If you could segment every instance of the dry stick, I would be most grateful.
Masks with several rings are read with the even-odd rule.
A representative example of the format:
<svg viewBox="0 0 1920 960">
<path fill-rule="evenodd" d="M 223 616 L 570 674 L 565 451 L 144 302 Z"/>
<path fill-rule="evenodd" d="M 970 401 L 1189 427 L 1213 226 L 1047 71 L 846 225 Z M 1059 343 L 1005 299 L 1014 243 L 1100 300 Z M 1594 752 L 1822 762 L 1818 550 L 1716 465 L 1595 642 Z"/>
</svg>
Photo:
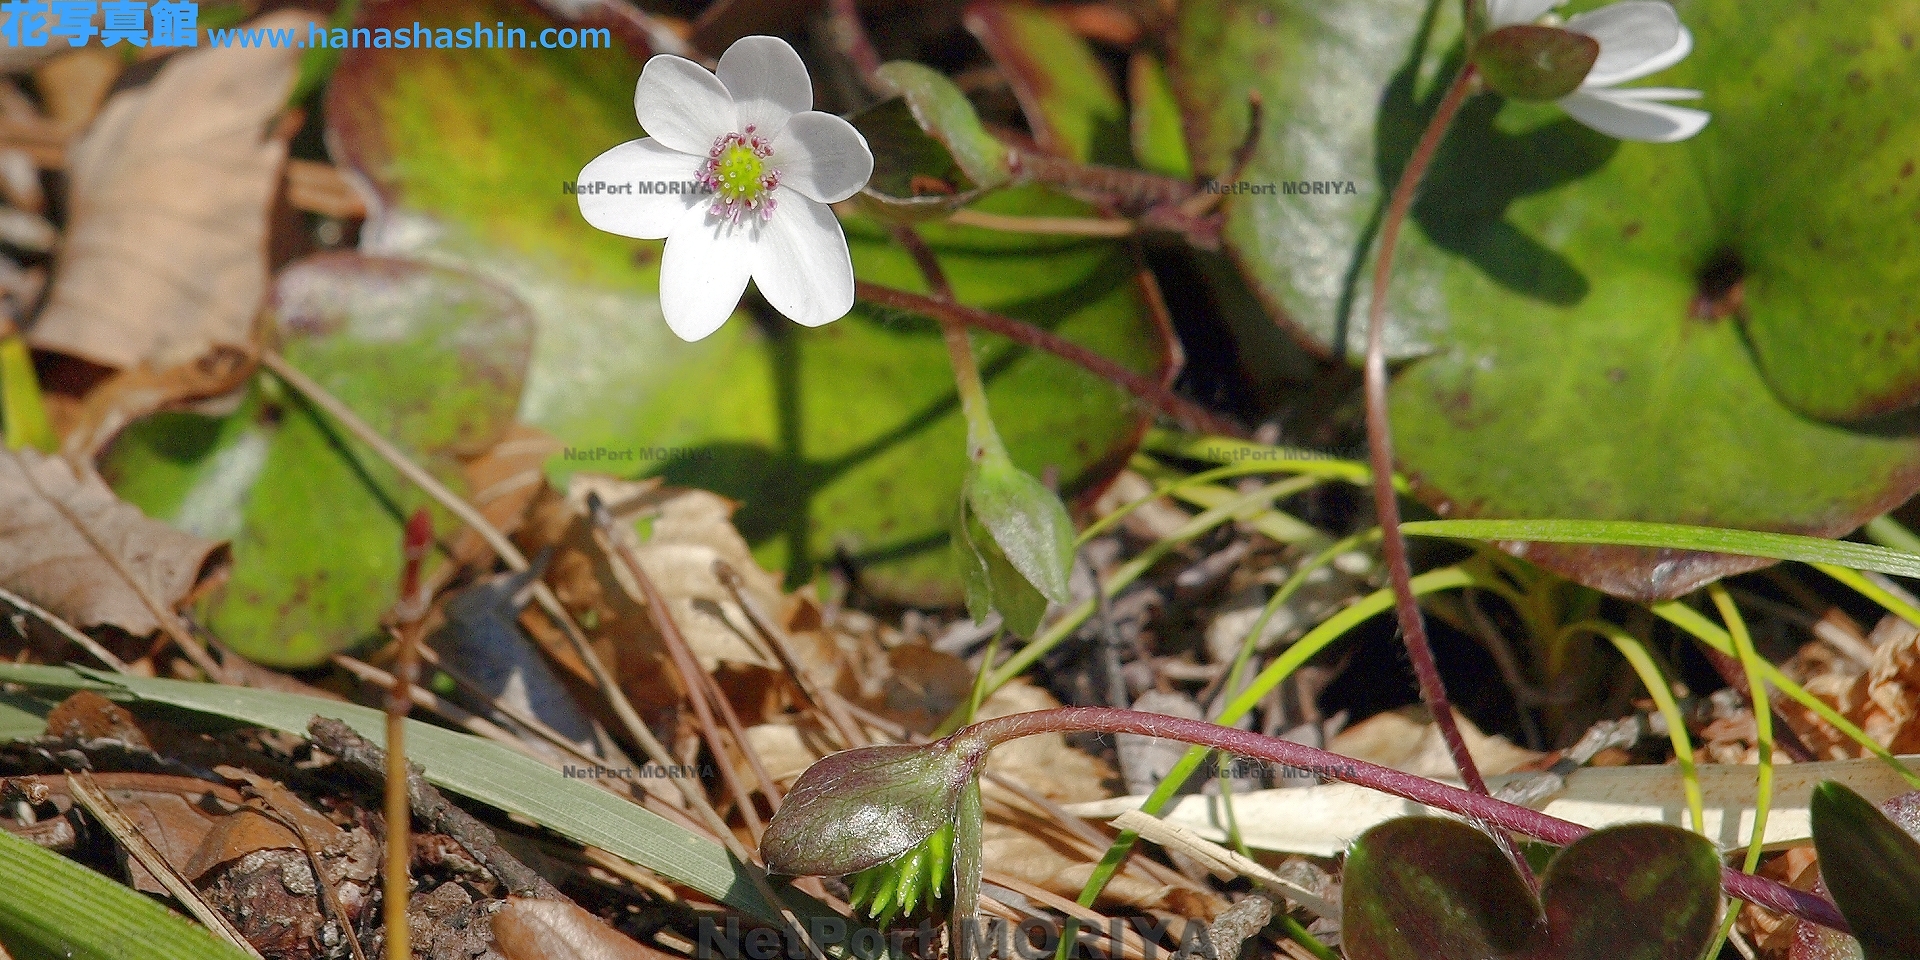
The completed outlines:
<svg viewBox="0 0 1920 960">
<path fill-rule="evenodd" d="M 69 792 L 74 801 L 87 810 L 120 844 L 127 854 L 147 870 L 184 907 L 211 930 L 257 960 L 264 960 L 258 950 L 216 909 L 206 902 L 178 872 L 140 830 L 98 786 L 87 772 L 68 775 Z"/>
<path fill-rule="evenodd" d="M 126 664 L 92 638 L 83 633 L 61 618 L 7 589 L 0 588 L 0 600 L 32 616 L 51 627 L 71 642 L 79 646 L 118 673 L 124 674 L 130 671 Z"/>
<path fill-rule="evenodd" d="M 353 925 L 338 897 L 336 885 L 326 879 L 319 856 L 311 839 L 298 819 L 275 805 L 270 797 L 257 789 L 253 783 L 247 782 L 241 787 L 243 794 L 260 801 L 260 812 L 291 831 L 298 840 L 314 877 L 320 901 L 338 924 L 355 960 L 367 960 Z"/>
<path fill-rule="evenodd" d="M 411 957 L 410 930 L 407 917 L 410 892 L 411 829 L 410 804 L 405 787 L 408 769 L 405 757 L 405 725 L 413 705 L 411 694 L 417 678 L 416 651 L 423 620 L 430 606 L 430 597 L 422 591 L 421 566 L 433 540 L 430 514 L 422 507 L 410 515 L 403 538 L 404 567 L 400 595 L 392 612 L 395 623 L 389 627 L 398 646 L 398 656 L 386 700 L 386 787 L 384 808 L 387 830 L 384 880 L 386 941 L 389 956 Z"/>
<path fill-rule="evenodd" d="M 1245 438 L 1251 435 L 1244 428 L 1183 397 L 1151 377 L 1139 373 L 1052 332 L 1003 315 L 863 281 L 855 281 L 858 299 L 875 305 L 927 315 L 945 324 L 959 324 L 996 334 L 1025 347 L 1050 353 L 1118 386 L 1189 430 Z"/>
<path fill-rule="evenodd" d="M 817 684 L 798 661 L 789 638 L 744 590 L 744 583 L 739 573 L 723 560 L 716 559 L 713 566 L 715 574 L 747 616 L 812 707 L 828 719 L 831 732 L 837 734 L 843 748 L 864 745 L 866 741 L 857 724 L 842 706 L 838 698 L 826 696 L 830 692 Z"/>
<path fill-rule="evenodd" d="M 1398 236 L 1426 171 L 1453 118 L 1472 91 L 1478 70 L 1471 62 L 1454 78 L 1406 165 L 1392 195 L 1381 232 L 1369 306 L 1368 335 L 1364 377 L 1368 442 L 1374 500 L 1399 626 L 1421 693 L 1464 781 L 1474 793 L 1490 793 L 1462 737 L 1426 632 L 1424 620 L 1411 586 L 1411 572 L 1392 478 L 1394 461 L 1387 407 L 1387 379 L 1384 332 L 1388 288 Z M 1494 833 L 1522 874 L 1532 878 L 1526 862 L 1509 835 Z"/>
<path fill-rule="evenodd" d="M 700 666 L 667 606 L 667 601 L 632 550 L 617 536 L 612 515 L 597 494 L 588 494 L 588 512 L 602 549 L 622 563 L 641 591 L 651 621 L 660 634 L 684 686 L 702 732 L 720 762 L 720 774 L 735 798 L 755 840 L 765 831 L 748 790 L 735 773 L 722 748 L 723 741 L 714 719 L 714 709 L 719 709 L 740 752 L 749 763 L 771 804 L 777 808 L 780 795 L 757 755 L 747 745 L 743 728 L 709 674 Z"/>
<path fill-rule="evenodd" d="M 261 364 L 329 415 L 411 481 L 473 529 L 514 572 L 524 571 L 530 567 L 524 554 L 472 505 L 460 498 L 414 462 L 335 397 L 272 350 L 262 350 Z M 672 756 L 646 726 L 617 682 L 545 581 L 534 580 L 535 600 L 556 626 L 561 629 L 628 732 L 655 765 L 673 767 Z M 668 778 L 738 862 L 743 872 L 770 906 L 775 907 L 816 960 L 824 960 L 824 954 L 787 904 L 776 894 L 764 873 L 754 868 L 752 857 L 690 778 Z"/>
<path fill-rule="evenodd" d="M 214 680 L 226 681 L 226 673 L 211 657 L 202 644 L 181 627 L 173 613 L 158 602 L 94 533 L 65 503 L 49 494 L 39 483 L 32 470 L 22 467 L 21 474 L 40 496 L 77 530 L 100 557 L 112 567 L 147 608 L 160 627 L 201 670 Z"/>
</svg>

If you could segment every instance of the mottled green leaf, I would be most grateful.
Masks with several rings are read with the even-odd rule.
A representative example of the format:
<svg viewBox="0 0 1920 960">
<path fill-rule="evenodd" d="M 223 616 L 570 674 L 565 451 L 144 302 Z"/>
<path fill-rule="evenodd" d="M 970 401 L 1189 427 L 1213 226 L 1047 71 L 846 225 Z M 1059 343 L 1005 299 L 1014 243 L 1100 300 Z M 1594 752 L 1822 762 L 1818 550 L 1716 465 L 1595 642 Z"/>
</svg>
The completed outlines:
<svg viewBox="0 0 1920 960">
<path fill-rule="evenodd" d="M 1343 882 L 1343 937 L 1349 958 L 1360 960 L 1697 960 L 1715 937 L 1720 901 L 1720 862 L 1711 842 L 1681 829 L 1663 824 L 1632 824 L 1595 831 L 1558 852 L 1543 873 L 1539 902 L 1498 846 L 1483 831 L 1458 821 L 1425 817 L 1391 820 L 1364 833 L 1348 855 Z"/>
<path fill-rule="evenodd" d="M 239 652 L 261 663 L 306 667 L 375 634 L 380 617 L 397 598 L 404 517 L 427 498 L 386 463 L 277 380 L 264 376 L 237 412 L 219 419 L 190 414 L 163 414 L 131 428 L 111 449 L 102 470 L 121 496 L 155 517 L 202 536 L 233 541 L 233 576 L 201 602 L 208 627 Z M 459 457 L 484 452 L 511 422 L 531 347 L 531 324 L 524 308 L 506 291 L 472 275 L 400 261 L 328 254 L 289 267 L 277 281 L 271 321 L 285 357 L 442 480 L 460 487 Z"/>
<path fill-rule="evenodd" d="M 1693 56 L 1646 82 L 1701 89 L 1714 120 L 1698 138 L 1676 145 L 1621 143 L 1577 124 L 1556 107 L 1480 95 L 1467 102 L 1429 173 L 1398 252 L 1388 308 L 1390 352 L 1419 359 L 1399 373 L 1391 399 L 1398 454 L 1419 495 L 1444 516 L 1639 520 L 1835 537 L 1908 498 L 1920 483 L 1920 447 L 1913 424 L 1891 420 L 1853 431 L 1807 418 L 1894 409 L 1920 373 L 1916 231 L 1902 166 L 1920 143 L 1920 119 L 1875 92 L 1920 82 L 1920 62 L 1900 50 L 1899 35 L 1920 33 L 1920 0 L 1873 0 L 1838 18 L 1793 0 L 1682 0 L 1676 7 L 1697 38 Z M 1359 352 L 1381 206 L 1460 58 L 1458 5 L 1417 0 L 1367 0 L 1330 7 L 1305 0 L 1196 0 L 1182 7 L 1174 87 L 1189 109 L 1197 167 L 1217 173 L 1246 132 L 1248 90 L 1263 95 L 1267 119 L 1247 179 L 1278 184 L 1336 184 L 1338 191 L 1246 194 L 1227 199 L 1227 245 L 1269 309 L 1329 352 Z M 1584 583 L 1622 596 L 1663 599 L 1764 562 L 1641 549 L 1532 546 L 1525 556 Z"/>
<path fill-rule="evenodd" d="M 631 451 L 622 471 L 715 490 L 743 502 L 735 521 L 762 561 L 801 582 L 840 550 L 862 568 L 864 587 L 902 599 L 945 601 L 959 597 L 959 582 L 946 541 L 965 468 L 964 431 L 942 340 L 931 320 L 862 306 L 840 321 L 808 331 L 768 311 L 755 323 L 753 294 L 735 319 L 698 344 L 679 342 L 661 320 L 657 291 L 661 244 L 604 234 L 585 224 L 565 186 L 600 152 L 642 135 L 633 114 L 634 85 L 648 50 L 631 41 L 611 50 L 348 51 L 329 88 L 328 124 L 344 160 L 371 180 L 386 205 L 366 231 L 374 248 L 465 265 L 508 286 L 533 307 L 540 335 L 519 414 L 572 447 Z M 1167 346 L 1144 306 L 1131 253 L 1120 243 L 1022 235 L 932 224 L 923 227 L 961 301 L 1036 323 L 1136 370 L 1160 374 L 1170 362 Z M 982 363 L 999 428 L 1016 462 L 1032 472 L 1058 467 L 1064 492 L 1076 496 L 1102 483 L 1123 464 L 1145 418 L 1122 392 L 1066 363 L 982 336 Z M 399 0 L 367 7 L 362 26 L 433 20 L 522 23 L 532 36 L 552 20 L 522 0 Z M 845 224 L 858 277 L 885 285 L 924 290 L 917 268 L 878 223 L 852 219 Z M 1086 215 L 1085 205 L 1032 188 L 998 192 L 978 205 L 989 212 L 1039 216 Z M 609 467 L 562 459 L 549 464 L 553 475 Z"/>
</svg>

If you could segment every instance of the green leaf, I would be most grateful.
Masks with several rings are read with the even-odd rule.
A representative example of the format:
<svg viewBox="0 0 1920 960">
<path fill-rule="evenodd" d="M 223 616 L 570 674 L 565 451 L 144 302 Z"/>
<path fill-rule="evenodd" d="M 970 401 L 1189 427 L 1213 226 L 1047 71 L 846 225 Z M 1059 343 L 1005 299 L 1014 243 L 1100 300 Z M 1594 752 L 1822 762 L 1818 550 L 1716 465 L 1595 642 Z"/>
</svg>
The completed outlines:
<svg viewBox="0 0 1920 960">
<path fill-rule="evenodd" d="M 794 784 L 761 838 L 761 855 L 772 872 L 798 876 L 843 876 L 901 858 L 954 819 L 963 792 L 973 780 L 986 748 L 974 738 L 949 738 L 929 744 L 868 746 L 835 753 L 812 764 Z M 876 895 L 876 906 L 882 906 L 892 885 L 883 883 Z"/>
<path fill-rule="evenodd" d="M 863 585 L 889 597 L 916 602 L 951 602 L 961 588 L 946 541 L 965 470 L 964 428 L 938 327 L 924 318 L 861 306 L 841 321 L 807 330 L 774 315 L 762 326 L 745 311 L 699 344 L 678 341 L 662 321 L 657 293 L 661 244 L 604 234 L 585 224 L 565 187 L 599 153 L 642 135 L 632 112 L 635 83 L 648 50 L 621 42 L 613 49 L 349 50 L 328 88 L 327 125 L 343 161 L 368 177 L 385 204 L 366 234 L 377 249 L 462 265 L 508 286 L 532 307 L 539 330 L 519 416 L 571 447 L 632 451 L 625 472 L 718 491 L 744 504 L 734 520 L 764 566 L 787 569 L 790 584 L 804 582 L 840 551 L 861 568 Z M 1145 306 L 1132 253 L 1124 243 L 928 225 L 922 228 L 962 302 L 1032 322 L 1140 372 L 1165 372 L 1170 350 Z M 980 337 L 981 360 L 1000 430 L 1016 461 L 1032 471 L 1055 466 L 1070 497 L 1101 486 L 1124 463 L 1147 419 L 1125 393 L 1063 361 L 990 337 Z M 554 23 L 529 0 L 398 0 L 366 6 L 360 26 L 479 21 L 538 31 Z M 857 277 L 883 285 L 924 290 L 917 267 L 877 221 L 845 221 Z M 1034 187 L 996 192 L 977 205 L 986 212 L 1035 216 L 1086 216 L 1088 206 Z M 550 474 L 608 467 L 555 459 Z"/>
<path fill-rule="evenodd" d="M 890 221 L 915 222 L 941 217 L 979 198 L 985 191 L 968 176 L 946 145 L 923 129 L 905 98 L 896 97 L 874 105 L 848 118 L 866 140 L 874 158 L 874 169 L 867 184 L 857 196 L 860 205 L 876 216 Z"/>
<path fill-rule="evenodd" d="M 1130 164 L 1128 119 L 1125 106 L 1112 80 L 1091 47 L 1051 9 L 1019 2 L 983 0 L 969 5 L 964 22 L 1008 77 L 1041 150 L 1078 161 L 1112 165 Z"/>
<path fill-rule="evenodd" d="M 1019 469 L 1003 454 L 991 453 L 970 468 L 964 494 L 972 512 L 1020 575 L 1050 601 L 1064 605 L 1072 600 L 1068 582 L 1073 563 L 1075 530 L 1060 499 L 1033 476 Z"/>
<path fill-rule="evenodd" d="M 962 91 L 945 76 L 921 64 L 908 61 L 897 61 L 882 65 L 878 71 L 879 78 L 903 98 L 920 127 L 946 147 L 959 167 L 978 186 L 988 188 L 1001 186 L 1010 179 L 1008 151 L 1004 145 L 983 127 L 975 110 Z"/>
<path fill-rule="evenodd" d="M 37 738 L 45 732 L 45 716 L 51 709 L 53 704 L 42 699 L 23 694 L 0 692 L 0 743 L 18 740 Z"/>
<path fill-rule="evenodd" d="M 1920 579 L 1920 556 L 1869 544 L 1784 534 L 1681 525 L 1624 521 L 1543 520 L 1446 520 L 1407 522 L 1402 528 L 1406 535 L 1444 537 L 1494 541 L 1635 546 L 1687 551 L 1698 551 L 1838 566 Z"/>
<path fill-rule="evenodd" d="M 1521 100 L 1554 100 L 1571 93 L 1581 85 L 1600 55 L 1600 44 L 1594 38 L 1567 30 L 1543 25 L 1519 24 L 1502 28 L 1482 37 L 1473 48 L 1472 59 L 1480 68 L 1489 86 L 1507 96 Z"/>
<path fill-rule="evenodd" d="M 123 435 L 110 450 L 102 471 L 121 496 L 156 518 L 234 546 L 233 575 L 200 606 L 210 627 L 244 657 L 277 666 L 308 667 L 377 633 L 379 619 L 397 598 L 403 522 L 412 509 L 429 501 L 377 456 L 275 379 L 264 378 L 237 412 L 219 420 L 188 414 L 166 414 L 146 420 Z M 285 357 L 455 490 L 463 487 L 459 458 L 486 450 L 511 422 L 532 343 L 532 326 L 524 306 L 499 286 L 457 270 L 356 255 L 324 255 L 288 267 L 278 278 L 271 320 Z"/>
<path fill-rule="evenodd" d="M 8 449 L 28 447 L 45 452 L 55 452 L 60 446 L 48 419 L 38 381 L 24 337 L 16 333 L 0 337 L 0 423 L 4 423 L 4 441 Z"/>
<path fill-rule="evenodd" d="M 1559 852 L 1545 869 L 1538 902 L 1500 848 L 1479 829 L 1452 819 L 1418 817 L 1396 819 L 1372 828 L 1356 840 L 1346 863 L 1343 885 L 1343 940 L 1351 960 L 1698 960 L 1715 937 L 1720 901 L 1720 861 L 1712 844 L 1695 834 L 1664 824 L 1632 824 L 1594 831 Z"/>
<path fill-rule="evenodd" d="M 718 843 L 693 833 L 583 779 L 568 778 L 537 761 L 479 738 L 409 719 L 406 734 L 408 760 L 423 765 L 426 778 L 433 784 L 538 824 L 576 842 L 602 848 L 765 921 L 781 923 L 780 913 L 762 900 L 749 877 Z M 285 692 L 117 675 L 88 669 L 0 664 L 0 680 L 32 687 L 93 690 L 186 709 L 304 737 L 311 717 L 336 717 L 376 744 L 384 744 L 385 713 L 365 707 Z M 794 891 L 782 894 L 804 917 L 824 909 Z"/>
<path fill-rule="evenodd" d="M 1033 637 L 1045 616 L 1048 599 L 1013 566 L 990 532 L 980 523 L 970 506 L 963 501 L 953 542 L 966 585 L 966 602 L 970 615 L 976 624 L 984 622 L 990 612 L 998 610 L 1008 630 L 1021 637 Z"/>
<path fill-rule="evenodd" d="M 1420 497 L 1442 515 L 1638 520 L 1834 537 L 1908 498 L 1920 484 L 1920 447 L 1911 424 L 1892 420 L 1854 431 L 1807 418 L 1894 409 L 1920 373 L 1920 338 L 1901 339 L 1920 313 L 1910 202 L 1897 201 L 1920 120 L 1872 92 L 1920 84 L 1920 63 L 1900 49 L 1900 33 L 1920 34 L 1920 0 L 1870 0 L 1842 19 L 1789 0 L 1683 0 L 1675 6 L 1697 39 L 1693 56 L 1648 82 L 1701 89 L 1713 123 L 1685 144 L 1621 143 L 1577 124 L 1557 107 L 1481 95 L 1468 101 L 1436 157 L 1397 253 L 1388 304 L 1390 352 L 1414 360 L 1398 373 L 1390 399 L 1397 451 Z M 1374 244 L 1385 199 L 1461 57 L 1458 5 L 1411 0 L 1359 0 L 1332 11 L 1310 0 L 1195 0 L 1182 8 L 1174 64 L 1175 88 L 1189 112 L 1197 168 L 1218 172 L 1247 131 L 1246 93 L 1260 92 L 1267 117 L 1247 179 L 1263 182 L 1353 182 L 1356 192 L 1248 194 L 1227 199 L 1226 242 L 1269 310 L 1330 353 L 1360 354 Z M 1586 585 L 1642 600 L 1675 596 L 1754 562 L 1662 554 L 1640 549 L 1538 547 L 1528 557 Z"/>
<path fill-rule="evenodd" d="M 1164 69 L 1158 59 L 1146 52 L 1136 52 L 1129 61 L 1128 88 L 1131 101 L 1131 147 L 1142 168 L 1175 177 L 1188 178 L 1192 177 L 1192 167 L 1186 144 L 1180 111 Z"/>
<path fill-rule="evenodd" d="M 1845 917 L 1867 960 L 1907 960 L 1920 955 L 1920 842 L 1855 791 L 1835 781 L 1823 781 L 1813 791 L 1810 813 L 1815 845 L 1818 852 L 1822 881 Z"/>
<path fill-rule="evenodd" d="M 145 896 L 98 873 L 0 830 L 0 931 L 0 943 L 17 960 L 245 960 L 247 954 Z"/>
</svg>

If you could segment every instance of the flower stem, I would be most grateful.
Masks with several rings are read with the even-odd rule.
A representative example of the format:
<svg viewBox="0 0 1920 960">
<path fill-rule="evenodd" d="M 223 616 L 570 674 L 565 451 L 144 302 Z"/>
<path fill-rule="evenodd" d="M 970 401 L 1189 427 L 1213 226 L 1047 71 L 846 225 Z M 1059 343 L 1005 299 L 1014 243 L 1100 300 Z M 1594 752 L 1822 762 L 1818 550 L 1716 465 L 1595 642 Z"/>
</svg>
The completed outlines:
<svg viewBox="0 0 1920 960">
<path fill-rule="evenodd" d="M 1388 380 L 1385 356 L 1385 317 L 1389 283 L 1398 238 L 1422 179 L 1457 112 L 1471 92 L 1478 69 L 1470 63 L 1456 75 L 1406 165 L 1392 195 L 1382 226 L 1370 298 L 1365 373 L 1366 420 L 1376 513 L 1383 535 L 1383 553 L 1395 599 L 1396 615 L 1424 702 L 1429 708 L 1464 782 L 1476 793 L 1485 794 L 1488 790 L 1459 730 L 1426 633 L 1423 617 L 1411 587 L 1411 571 L 1395 492 L 1391 483 L 1394 460 L 1387 407 Z"/>
<path fill-rule="evenodd" d="M 939 323 L 954 373 L 956 388 L 968 429 L 967 451 L 971 462 L 979 463 L 991 456 L 1006 457 L 1006 451 L 992 420 L 982 379 L 967 327 L 958 319 L 944 312 L 929 311 Z M 953 292 L 934 252 L 910 225 L 898 225 L 893 228 L 894 238 L 905 247 L 915 262 L 933 295 L 930 303 L 955 306 Z M 868 284 L 860 283 L 863 293 Z"/>
<path fill-rule="evenodd" d="M 1140 374 L 1052 332 L 1006 316 L 865 281 L 856 281 L 857 298 L 870 304 L 922 314 L 943 322 L 950 320 L 1006 338 L 1022 346 L 1047 352 L 1109 381 L 1189 430 L 1239 438 L 1248 437 L 1248 431 L 1198 404 L 1183 398 L 1151 376 Z"/>
<path fill-rule="evenodd" d="M 1123 733 L 1180 741 L 1292 767 L 1332 779 L 1372 789 L 1563 847 L 1590 832 L 1589 828 L 1520 806 L 1407 773 L 1278 738 L 1192 719 L 1113 708 L 1073 707 L 1017 714 L 985 720 L 959 732 L 958 736 L 982 736 L 990 746 L 1037 734 L 1088 732 Z M 1726 893 L 1769 910 L 1786 913 L 1835 930 L 1848 931 L 1847 923 L 1830 901 L 1757 876 L 1723 868 L 1722 881 Z"/>
</svg>

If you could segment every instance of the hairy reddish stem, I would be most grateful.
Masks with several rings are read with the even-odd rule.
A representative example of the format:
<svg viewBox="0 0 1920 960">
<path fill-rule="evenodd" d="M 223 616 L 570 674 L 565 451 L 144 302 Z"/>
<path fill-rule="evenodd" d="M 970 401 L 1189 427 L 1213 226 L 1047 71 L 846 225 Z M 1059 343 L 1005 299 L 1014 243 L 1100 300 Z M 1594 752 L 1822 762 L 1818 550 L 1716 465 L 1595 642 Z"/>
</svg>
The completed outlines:
<svg viewBox="0 0 1920 960">
<path fill-rule="evenodd" d="M 1456 113 L 1471 92 L 1478 68 L 1469 63 L 1453 80 L 1402 173 L 1392 195 L 1382 226 L 1370 298 L 1365 373 L 1366 422 L 1376 515 L 1382 530 L 1383 553 L 1395 601 L 1396 616 L 1423 697 L 1467 786 L 1477 794 L 1489 792 L 1461 734 L 1427 636 L 1423 617 L 1411 585 L 1411 573 L 1392 476 L 1394 459 L 1387 408 L 1387 376 L 1384 336 L 1386 302 L 1396 244 L 1420 183 Z"/>
<path fill-rule="evenodd" d="M 944 323 L 952 322 L 993 333 L 1025 346 L 1055 355 L 1110 382 L 1163 413 L 1187 429 L 1243 438 L 1248 432 L 1200 405 L 1179 396 L 1155 379 L 1129 369 L 1108 358 L 1046 330 L 1009 317 L 865 281 L 856 281 L 857 298 L 871 304 L 923 314 Z"/>
<path fill-rule="evenodd" d="M 1288 766 L 1331 779 L 1366 787 L 1469 818 L 1480 823 L 1564 846 L 1591 832 L 1589 828 L 1510 803 L 1411 774 L 1274 737 L 1191 719 L 1113 708 L 1077 707 L 1016 714 L 982 721 L 953 735 L 961 744 L 974 737 L 984 739 L 986 748 L 1036 734 L 1087 732 L 1121 733 L 1176 740 Z M 1830 901 L 1757 876 L 1723 868 L 1722 884 L 1728 894 L 1755 905 L 1844 932 L 1850 928 Z"/>
</svg>

